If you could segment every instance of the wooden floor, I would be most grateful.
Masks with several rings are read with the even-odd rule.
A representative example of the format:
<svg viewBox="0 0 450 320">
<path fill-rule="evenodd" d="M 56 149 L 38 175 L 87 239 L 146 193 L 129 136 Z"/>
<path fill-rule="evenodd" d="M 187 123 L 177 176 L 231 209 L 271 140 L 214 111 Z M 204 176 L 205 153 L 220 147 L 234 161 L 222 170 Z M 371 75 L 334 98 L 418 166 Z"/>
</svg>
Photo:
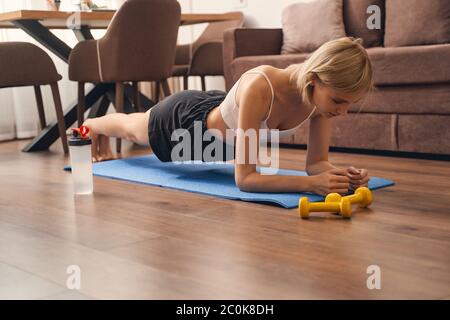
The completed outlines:
<svg viewBox="0 0 450 320">
<path fill-rule="evenodd" d="M 233 201 L 190 193 L 94 177 L 95 192 L 93 196 L 72 196 L 71 174 L 61 170 L 68 161 L 57 143 L 48 152 L 24 153 L 19 150 L 29 141 L 0 142 L 0 298 L 51 299 L 303 299 L 389 299 L 402 298 L 449 299 L 450 292 L 450 162 L 332 153 L 330 160 L 336 165 L 368 168 L 371 174 L 395 180 L 396 186 L 374 192 L 375 201 L 370 210 L 358 210 L 349 222 L 334 216 L 324 215 L 308 220 L 300 220 L 295 209 L 290 210 L 264 205 Z M 306 151 L 283 149 L 281 153 L 281 168 L 302 169 Z M 371 264 L 381 267 L 381 290 L 369 290 L 366 285 L 367 269 Z M 69 275 L 65 272 L 71 264 L 81 267 L 81 291 L 69 290 L 66 285 Z M 145 154 L 150 151 L 124 144 L 124 157 Z"/>
</svg>

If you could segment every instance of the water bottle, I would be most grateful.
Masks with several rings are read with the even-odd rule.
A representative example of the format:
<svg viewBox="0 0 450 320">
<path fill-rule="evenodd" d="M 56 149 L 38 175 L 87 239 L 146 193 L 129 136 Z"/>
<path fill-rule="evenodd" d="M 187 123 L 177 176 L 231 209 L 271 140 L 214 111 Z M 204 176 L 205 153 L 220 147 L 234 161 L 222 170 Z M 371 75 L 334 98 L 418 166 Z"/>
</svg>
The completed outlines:
<svg viewBox="0 0 450 320">
<path fill-rule="evenodd" d="M 74 128 L 71 135 L 68 140 L 72 174 L 74 193 L 77 194 L 93 194 L 93 184 L 92 161 L 91 147 L 92 143 L 91 139 L 87 135 L 89 132 L 89 128 L 85 126 L 81 126 L 80 128 Z"/>
</svg>

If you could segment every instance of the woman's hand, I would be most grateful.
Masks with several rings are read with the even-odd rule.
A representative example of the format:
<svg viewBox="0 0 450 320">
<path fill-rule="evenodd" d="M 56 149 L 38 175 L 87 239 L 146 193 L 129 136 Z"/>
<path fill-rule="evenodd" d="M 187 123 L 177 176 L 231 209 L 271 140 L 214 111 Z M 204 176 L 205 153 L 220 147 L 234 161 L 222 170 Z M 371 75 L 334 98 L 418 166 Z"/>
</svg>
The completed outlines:
<svg viewBox="0 0 450 320">
<path fill-rule="evenodd" d="M 317 194 L 322 195 L 326 195 L 330 193 L 335 193 L 344 194 L 348 192 L 350 185 L 350 179 L 346 170 L 342 169 L 335 168 L 324 172 L 318 175 L 312 176 L 311 175 L 312 181 L 311 191 Z"/>
<path fill-rule="evenodd" d="M 367 187 L 369 179 L 368 172 L 366 169 L 357 169 L 352 166 L 351 166 L 346 169 L 348 177 L 350 178 L 350 190 L 354 190 L 360 187 Z"/>
</svg>

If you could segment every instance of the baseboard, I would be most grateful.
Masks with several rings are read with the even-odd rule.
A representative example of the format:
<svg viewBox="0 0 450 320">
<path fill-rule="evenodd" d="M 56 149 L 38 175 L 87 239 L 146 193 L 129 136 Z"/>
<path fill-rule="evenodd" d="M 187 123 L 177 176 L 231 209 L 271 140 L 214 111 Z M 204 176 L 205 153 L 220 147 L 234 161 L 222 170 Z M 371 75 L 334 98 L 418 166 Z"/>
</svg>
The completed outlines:
<svg viewBox="0 0 450 320">
<path fill-rule="evenodd" d="M 421 153 L 415 152 L 394 151 L 365 149 L 355 148 L 330 147 L 330 151 L 332 152 L 353 153 L 375 155 L 391 157 L 398 157 L 420 159 L 432 160 L 445 161 L 450 161 L 450 155 L 444 154 Z M 279 143 L 280 147 L 292 149 L 301 149 L 306 150 L 308 146 L 301 144 L 295 144 Z"/>
</svg>

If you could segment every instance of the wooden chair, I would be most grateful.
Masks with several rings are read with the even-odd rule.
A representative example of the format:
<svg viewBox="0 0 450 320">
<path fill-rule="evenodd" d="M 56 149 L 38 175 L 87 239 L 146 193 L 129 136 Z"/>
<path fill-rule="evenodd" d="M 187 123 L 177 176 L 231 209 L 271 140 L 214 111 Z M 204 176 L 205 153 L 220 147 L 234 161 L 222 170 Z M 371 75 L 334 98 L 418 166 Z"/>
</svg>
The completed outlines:
<svg viewBox="0 0 450 320">
<path fill-rule="evenodd" d="M 41 90 L 41 85 L 50 85 L 52 91 L 59 131 L 64 152 L 66 155 L 68 152 L 68 148 L 65 124 L 59 90 L 57 82 L 63 78 L 57 72 L 55 65 L 47 53 L 35 45 L 27 42 L 0 42 L 0 88 L 27 86 L 33 86 L 35 94 L 41 129 L 43 129 L 47 126 L 45 116 Z"/>
<path fill-rule="evenodd" d="M 77 44 L 71 52 L 69 59 L 69 78 L 78 82 L 78 99 L 77 116 L 79 126 L 84 122 L 83 115 L 85 111 L 84 94 L 84 86 L 86 82 L 103 83 L 115 83 L 116 88 L 115 107 L 117 112 L 124 112 L 124 82 L 132 82 L 134 90 L 134 102 L 138 103 L 138 81 L 160 81 L 168 91 L 169 89 L 167 79 L 172 75 L 178 31 L 181 17 L 181 11 L 179 3 L 175 0 L 127 0 L 120 8 L 114 16 L 105 34 L 101 39 L 84 41 Z M 116 150 L 121 153 L 121 140 L 117 137 Z M 170 90 L 165 94 L 170 95 Z"/>
<path fill-rule="evenodd" d="M 192 44 L 178 45 L 176 49 L 175 65 L 172 72 L 172 76 L 177 77 L 183 77 L 183 89 L 188 90 L 188 76 L 200 76 L 202 89 L 204 91 L 206 90 L 205 77 L 210 76 L 224 75 L 223 62 L 223 34 L 226 29 L 242 27 L 245 18 L 242 13 L 240 19 L 210 23 L 199 37 Z"/>
</svg>

